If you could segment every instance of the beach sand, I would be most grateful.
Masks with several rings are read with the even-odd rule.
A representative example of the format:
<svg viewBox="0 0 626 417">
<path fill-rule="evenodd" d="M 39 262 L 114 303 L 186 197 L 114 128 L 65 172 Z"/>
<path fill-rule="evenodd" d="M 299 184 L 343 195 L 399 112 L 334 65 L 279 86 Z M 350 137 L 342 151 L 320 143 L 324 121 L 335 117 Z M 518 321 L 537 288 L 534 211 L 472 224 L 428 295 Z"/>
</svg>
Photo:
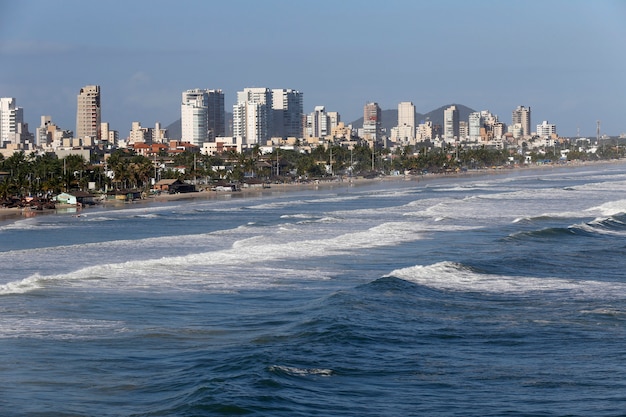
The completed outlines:
<svg viewBox="0 0 626 417">
<path fill-rule="evenodd" d="M 202 191 L 190 193 L 162 194 L 129 203 L 113 201 L 105 201 L 98 205 L 102 207 L 131 204 L 146 204 L 179 200 L 214 199 L 225 199 L 270 196 L 275 196 L 279 193 L 286 193 L 296 191 L 339 188 L 358 186 L 380 182 L 408 181 L 423 182 L 435 179 L 448 178 L 459 178 L 486 175 L 505 175 L 522 172 L 542 172 L 564 168 L 584 167 L 593 164 L 605 164 L 609 165 L 620 164 L 626 164 L 626 160 L 614 160 L 612 161 L 582 162 L 571 162 L 566 164 L 538 165 L 512 168 L 486 169 L 440 174 L 386 176 L 367 179 L 360 177 L 349 178 L 345 177 L 340 180 L 314 181 L 303 183 L 287 183 L 271 184 L 269 188 L 244 188 L 239 191 Z M 53 213 L 73 213 L 88 211 L 88 207 L 81 210 L 77 209 L 64 207 L 53 210 L 44 210 L 40 211 L 17 208 L 0 208 L 0 223 L 16 221 L 22 218 L 26 218 Z"/>
</svg>

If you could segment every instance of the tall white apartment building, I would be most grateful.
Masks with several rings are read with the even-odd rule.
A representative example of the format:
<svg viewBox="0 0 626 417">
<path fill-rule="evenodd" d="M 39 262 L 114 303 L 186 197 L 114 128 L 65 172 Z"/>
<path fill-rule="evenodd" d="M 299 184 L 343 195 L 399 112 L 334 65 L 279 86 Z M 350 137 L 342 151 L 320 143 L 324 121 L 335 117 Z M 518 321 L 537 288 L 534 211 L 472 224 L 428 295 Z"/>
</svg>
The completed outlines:
<svg viewBox="0 0 626 417">
<path fill-rule="evenodd" d="M 200 147 L 206 142 L 208 142 L 208 95 L 206 90 L 200 89 L 187 90 L 182 93 L 181 110 L 181 140 Z"/>
<path fill-rule="evenodd" d="M 269 139 L 269 122 L 268 107 L 264 104 L 251 101 L 237 102 L 233 107 L 233 135 L 241 144 L 248 145 L 262 144 Z"/>
<path fill-rule="evenodd" d="M 74 137 L 81 139 L 88 137 L 92 139 L 101 139 L 101 99 L 100 86 L 96 85 L 88 85 L 80 89 L 77 99 L 76 133 Z"/>
<path fill-rule="evenodd" d="M 449 141 L 454 141 L 459 138 L 459 115 L 458 110 L 455 105 L 453 105 L 444 110 L 444 140 Z"/>
<path fill-rule="evenodd" d="M 325 137 L 329 135 L 331 131 L 330 124 L 330 119 L 326 111 L 324 106 L 316 106 L 311 114 L 307 115 L 307 137 L 312 137 L 321 138 Z"/>
<path fill-rule="evenodd" d="M 473 112 L 469 114 L 468 121 L 469 136 L 471 140 L 476 140 L 480 139 L 481 135 L 481 129 L 483 127 L 484 122 L 482 117 L 481 112 Z"/>
<path fill-rule="evenodd" d="M 543 121 L 542 124 L 537 125 L 536 128 L 537 128 L 536 132 L 538 136 L 542 138 L 551 137 L 552 135 L 556 135 L 556 126 L 557 125 L 548 123 L 548 121 Z"/>
<path fill-rule="evenodd" d="M 216 137 L 225 136 L 225 120 L 224 97 L 222 90 L 200 89 L 195 89 L 185 90 L 182 94 L 181 107 L 181 140 L 192 144 L 201 147 L 207 142 L 214 141 Z M 159 126 L 157 142 L 161 142 L 165 137 Z"/>
<path fill-rule="evenodd" d="M 273 104 L 272 91 L 268 88 L 245 88 L 244 90 L 237 93 L 237 102 L 233 107 L 233 136 L 239 139 L 241 143 L 246 145 L 263 144 L 269 139 L 272 131 L 272 112 Z"/>
<path fill-rule="evenodd" d="M 530 130 L 531 122 L 531 107 L 518 106 L 512 113 L 512 125 L 516 125 L 519 124 L 521 130 L 520 135 L 524 137 L 529 137 L 531 134 L 531 128 Z M 513 137 L 518 138 L 518 135 Z"/>
<path fill-rule="evenodd" d="M 411 102 L 401 102 L 398 106 L 398 126 L 411 126 L 414 128 L 416 127 L 415 118 L 415 105 Z"/>
<path fill-rule="evenodd" d="M 7 143 L 11 143 L 15 142 L 15 135 L 20 133 L 21 126 L 23 123 L 23 109 L 16 106 L 16 98 L 0 98 L 0 144 L 3 148 Z"/>
<path fill-rule="evenodd" d="M 291 137 L 301 137 L 303 128 L 303 94 L 299 91 L 291 89 L 272 89 L 272 127 L 271 136 L 284 138 Z"/>
<path fill-rule="evenodd" d="M 398 106 L 398 124 L 392 131 L 392 139 L 397 141 L 399 140 L 404 143 L 409 142 L 414 142 L 416 130 L 415 115 L 415 106 L 410 102 L 401 102 Z"/>
</svg>

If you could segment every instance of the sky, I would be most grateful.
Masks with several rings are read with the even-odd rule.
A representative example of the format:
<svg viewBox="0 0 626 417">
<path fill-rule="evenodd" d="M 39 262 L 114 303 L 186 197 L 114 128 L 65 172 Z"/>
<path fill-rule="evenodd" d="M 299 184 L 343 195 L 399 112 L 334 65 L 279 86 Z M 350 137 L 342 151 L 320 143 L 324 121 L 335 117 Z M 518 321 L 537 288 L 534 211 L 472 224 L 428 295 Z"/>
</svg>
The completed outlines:
<svg viewBox="0 0 626 417">
<path fill-rule="evenodd" d="M 0 0 L 0 97 L 15 97 L 33 133 L 43 114 L 63 129 L 75 130 L 76 97 L 81 87 L 92 84 L 101 85 L 102 119 L 125 138 L 134 120 L 149 128 L 158 122 L 165 126 L 180 118 L 181 92 L 191 88 L 223 89 L 227 111 L 231 111 L 238 92 L 247 87 L 291 88 L 303 92 L 305 114 L 319 104 L 339 113 L 346 123 L 362 117 L 364 103 L 377 102 L 383 110 L 397 108 L 398 102 L 413 101 L 417 112 L 426 113 L 446 104 L 462 104 L 477 110 L 489 110 L 505 123 L 511 124 L 511 111 L 520 105 L 531 107 L 533 128 L 544 120 L 556 124 L 559 135 L 596 137 L 596 121 L 601 121 L 601 134 L 617 135 L 626 131 L 626 0 L 429 0 L 315 0 L 18 0 Z"/>
</svg>

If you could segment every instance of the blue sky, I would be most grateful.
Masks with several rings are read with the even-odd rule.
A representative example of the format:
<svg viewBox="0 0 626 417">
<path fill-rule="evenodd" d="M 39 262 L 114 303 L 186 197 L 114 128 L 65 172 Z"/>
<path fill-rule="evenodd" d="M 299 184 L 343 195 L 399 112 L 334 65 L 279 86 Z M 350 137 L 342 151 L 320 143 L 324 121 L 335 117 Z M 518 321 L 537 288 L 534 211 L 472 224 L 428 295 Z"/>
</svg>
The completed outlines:
<svg viewBox="0 0 626 417">
<path fill-rule="evenodd" d="M 395 108 L 400 101 L 412 101 L 421 114 L 452 102 L 497 114 L 504 123 L 511 123 L 511 112 L 518 104 L 532 107 L 532 127 L 544 120 L 555 123 L 561 135 L 596 136 L 596 120 L 600 120 L 602 133 L 616 135 L 626 131 L 626 0 L 435 1 L 401 0 L 314 0 L 196 0 L 117 0 L 97 1 L 75 0 L 0 0 L 0 97 L 15 97 L 33 131 L 41 115 L 50 115 L 61 128 L 75 130 L 76 95 L 83 85 L 100 84 L 104 119 L 125 138 L 134 120 L 151 127 L 157 120 L 166 125 L 180 118 L 180 92 L 192 88 L 223 89 L 229 111 L 238 91 L 246 87 L 292 88 L 304 92 L 304 112 L 311 112 L 316 105 L 324 105 L 328 111 L 338 111 L 346 123 L 361 117 L 364 103 L 376 100 L 384 110 Z"/>
</svg>

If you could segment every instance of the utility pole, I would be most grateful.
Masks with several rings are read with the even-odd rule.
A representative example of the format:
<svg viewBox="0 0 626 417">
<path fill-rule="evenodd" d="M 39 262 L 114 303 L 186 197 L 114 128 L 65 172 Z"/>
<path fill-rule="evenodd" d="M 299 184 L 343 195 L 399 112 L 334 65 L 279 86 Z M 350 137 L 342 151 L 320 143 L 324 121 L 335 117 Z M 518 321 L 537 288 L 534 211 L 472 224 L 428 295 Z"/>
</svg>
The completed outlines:
<svg viewBox="0 0 626 417">
<path fill-rule="evenodd" d="M 596 134 L 596 138 L 597 142 L 596 142 L 599 147 L 600 144 L 600 124 L 601 124 L 600 120 L 597 120 Z M 602 150 L 604 151 L 604 143 L 602 146 Z"/>
<path fill-rule="evenodd" d="M 330 157 L 329 161 L 330 165 L 330 170 L 331 176 L 333 175 L 332 156 L 332 143 L 330 146 Z"/>
</svg>

